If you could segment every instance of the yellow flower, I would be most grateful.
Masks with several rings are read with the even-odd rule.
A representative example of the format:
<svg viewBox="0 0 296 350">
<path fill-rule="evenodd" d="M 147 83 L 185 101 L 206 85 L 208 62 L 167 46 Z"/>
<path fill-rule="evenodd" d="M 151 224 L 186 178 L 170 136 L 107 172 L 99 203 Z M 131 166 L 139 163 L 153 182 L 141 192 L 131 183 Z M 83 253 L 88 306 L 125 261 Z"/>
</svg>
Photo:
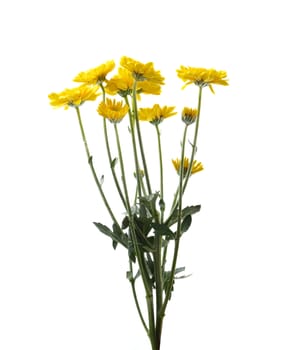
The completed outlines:
<svg viewBox="0 0 296 350">
<path fill-rule="evenodd" d="M 124 97 L 132 93 L 133 85 L 133 81 L 132 73 L 129 71 L 125 69 L 121 68 L 118 69 L 118 74 L 114 76 L 108 81 L 105 89 L 107 93 L 111 95 L 115 95 L 117 93 L 123 97 Z"/>
<path fill-rule="evenodd" d="M 196 162 L 198 161 L 194 160 L 193 161 L 191 172 L 191 175 L 198 172 L 203 170 L 203 166 L 201 162 Z M 183 176 L 186 176 L 190 163 L 188 158 L 186 157 L 184 157 L 183 168 Z M 172 160 L 172 162 L 178 174 L 180 175 L 180 171 L 181 163 L 180 159 L 176 158 L 178 159 Z"/>
<path fill-rule="evenodd" d="M 99 66 L 95 68 L 87 70 L 88 71 L 80 72 L 73 80 L 73 81 L 87 84 L 99 84 L 105 81 L 106 79 L 107 74 L 113 70 L 115 66 L 115 62 L 113 60 L 111 61 L 107 61 L 106 63 Z"/>
<path fill-rule="evenodd" d="M 160 95 L 161 91 L 161 87 L 159 84 L 148 81 L 141 81 L 137 83 L 137 92 L 138 94 L 142 93 L 147 94 Z"/>
<path fill-rule="evenodd" d="M 152 62 L 151 62 L 144 64 L 131 58 L 124 56 L 123 56 L 120 61 L 121 66 L 125 68 L 131 72 L 134 79 L 138 81 L 144 81 L 146 80 L 155 83 L 160 84 L 164 84 L 164 77 L 161 76 L 160 71 L 156 71 Z"/>
<path fill-rule="evenodd" d="M 177 76 L 186 82 L 183 88 L 190 84 L 194 84 L 203 87 L 208 86 L 214 94 L 212 84 L 224 85 L 224 86 L 228 85 L 227 77 L 227 73 L 224 71 L 217 71 L 213 69 L 198 68 L 188 67 L 181 66 L 177 71 Z"/>
<path fill-rule="evenodd" d="M 120 96 L 125 97 L 132 94 L 134 79 L 132 74 L 129 70 L 122 68 L 118 68 L 118 74 L 112 77 L 107 83 L 105 90 L 109 94 L 114 96 L 117 92 Z M 139 81 L 137 85 L 137 96 L 138 98 L 140 93 L 151 94 L 159 95 L 161 91 L 161 88 L 159 84 L 154 83 L 147 81 Z"/>
<path fill-rule="evenodd" d="M 86 101 L 94 101 L 99 95 L 98 91 L 98 86 L 92 86 L 83 85 L 70 89 L 66 89 L 59 93 L 52 93 L 48 95 L 50 100 L 50 104 L 54 107 L 58 108 L 59 107 L 63 107 L 67 110 L 69 106 L 78 107 Z"/>
<path fill-rule="evenodd" d="M 111 100 L 112 99 L 107 98 L 105 102 L 101 102 L 98 107 L 97 111 L 99 114 L 105 118 L 109 119 L 110 122 L 115 123 L 119 123 L 127 113 L 129 109 L 128 105 L 123 105 L 123 101 L 116 101 L 115 99 Z"/>
<path fill-rule="evenodd" d="M 187 108 L 189 107 L 184 107 L 182 113 L 182 120 L 186 125 L 190 125 L 190 124 L 194 123 L 198 116 L 197 109 Z"/>
<path fill-rule="evenodd" d="M 157 104 L 156 104 L 151 108 L 140 108 L 138 118 L 142 121 L 148 121 L 155 125 L 157 125 L 165 119 L 178 113 L 174 111 L 175 107 L 169 107 L 167 106 L 161 107 Z"/>
</svg>

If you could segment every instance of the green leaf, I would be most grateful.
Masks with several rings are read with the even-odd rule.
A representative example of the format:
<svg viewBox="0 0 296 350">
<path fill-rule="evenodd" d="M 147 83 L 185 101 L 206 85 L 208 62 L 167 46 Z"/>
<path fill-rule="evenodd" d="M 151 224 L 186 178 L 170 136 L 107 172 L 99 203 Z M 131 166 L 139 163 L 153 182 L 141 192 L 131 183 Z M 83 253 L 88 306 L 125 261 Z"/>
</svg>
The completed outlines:
<svg viewBox="0 0 296 350">
<path fill-rule="evenodd" d="M 175 276 L 186 269 L 184 268 L 186 267 L 180 267 L 175 269 L 173 282 L 171 290 L 169 292 L 169 282 L 171 275 L 171 271 L 165 271 L 163 277 L 163 288 L 166 294 L 169 293 L 169 300 L 171 299 L 172 293 L 174 289 L 175 279 L 179 279 L 189 277 L 189 275 L 187 276 L 179 276 L 181 277 Z"/>
<path fill-rule="evenodd" d="M 112 238 L 113 234 L 113 232 L 106 226 L 100 223 L 98 223 L 94 222 L 94 225 L 103 233 L 108 236 Z"/>
<path fill-rule="evenodd" d="M 194 206 L 190 206 L 183 209 L 181 213 L 182 217 L 183 218 L 189 215 L 192 215 L 200 211 L 201 207 L 201 205 L 196 205 Z M 176 208 L 168 220 L 167 224 L 168 224 L 169 227 L 176 223 L 178 220 L 178 208 Z"/>
<path fill-rule="evenodd" d="M 118 243 L 119 243 L 125 247 L 126 249 L 128 245 L 127 242 L 127 235 L 124 235 L 119 227 L 115 224 L 113 224 L 113 230 L 115 231 L 112 231 L 106 226 L 100 223 L 98 223 L 94 222 L 94 224 L 100 231 L 101 232 L 111 238 L 113 242 L 113 248 L 115 249 Z"/>
<path fill-rule="evenodd" d="M 154 284 L 155 280 L 155 278 L 154 263 L 153 259 L 152 259 L 150 254 L 148 253 L 146 256 L 146 266 L 149 273 L 149 276 L 151 280 L 152 285 Z"/>
<path fill-rule="evenodd" d="M 125 216 L 122 222 L 121 227 L 123 230 L 127 228 L 129 225 L 129 220 L 128 216 Z"/>
<path fill-rule="evenodd" d="M 134 222 L 136 227 L 136 231 L 140 231 L 141 235 L 147 236 L 151 230 L 152 226 L 152 218 L 140 217 L 134 216 Z"/>
<path fill-rule="evenodd" d="M 191 140 L 188 140 L 188 143 L 191 145 L 192 149 L 194 145 L 189 141 Z M 194 151 L 195 154 L 197 151 L 197 146 L 195 146 Z"/>
<path fill-rule="evenodd" d="M 185 271 L 185 267 L 178 267 L 180 268 L 176 268 L 174 274 L 175 275 L 181 272 Z"/>
<path fill-rule="evenodd" d="M 183 233 L 187 231 L 190 227 L 192 222 L 192 218 L 191 215 L 187 215 L 184 219 L 182 223 L 181 224 L 181 233 Z"/>
<path fill-rule="evenodd" d="M 143 206 L 146 207 L 145 208 L 154 219 L 157 219 L 155 216 L 157 212 L 156 207 L 156 201 L 159 196 L 159 192 L 156 192 L 150 195 L 146 196 L 144 196 L 139 198 L 140 204 L 140 210 L 142 205 Z"/>
<path fill-rule="evenodd" d="M 165 203 L 163 199 L 160 199 L 159 202 L 159 206 L 161 211 L 165 211 Z"/>
<path fill-rule="evenodd" d="M 166 224 L 164 224 L 152 223 L 152 226 L 155 231 L 155 234 L 159 235 L 166 236 L 171 239 L 173 239 L 175 238 L 175 234 L 169 228 Z"/>
<path fill-rule="evenodd" d="M 134 263 L 136 262 L 136 259 L 135 250 L 131 239 L 129 239 L 128 242 L 128 255 L 130 260 Z"/>
<path fill-rule="evenodd" d="M 126 277 L 131 283 L 133 280 L 133 276 L 132 271 L 127 271 L 126 273 Z"/>
<path fill-rule="evenodd" d="M 118 158 L 114 158 L 111 163 L 111 168 L 114 168 L 116 165 L 118 161 Z"/>
</svg>

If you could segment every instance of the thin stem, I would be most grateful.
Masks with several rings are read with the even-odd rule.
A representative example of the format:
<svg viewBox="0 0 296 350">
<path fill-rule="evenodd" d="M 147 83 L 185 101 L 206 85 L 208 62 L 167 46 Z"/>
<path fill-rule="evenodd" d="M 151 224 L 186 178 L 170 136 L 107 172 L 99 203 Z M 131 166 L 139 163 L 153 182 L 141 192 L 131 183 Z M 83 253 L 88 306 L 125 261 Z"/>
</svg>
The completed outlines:
<svg viewBox="0 0 296 350">
<path fill-rule="evenodd" d="M 141 181 L 142 183 L 141 177 L 139 164 L 137 147 L 136 142 L 135 135 L 133 118 L 129 102 L 127 96 L 125 96 L 125 101 L 128 106 L 129 106 L 129 110 L 128 115 L 129 113 L 130 130 L 132 138 L 132 142 L 133 150 L 135 165 L 136 173 L 137 185 L 137 189 L 136 191 L 140 197 L 142 192 L 141 189 Z"/>
<path fill-rule="evenodd" d="M 162 317 L 160 312 L 162 308 L 163 300 L 163 282 L 162 259 L 162 238 L 160 234 L 157 234 L 155 238 L 155 245 L 156 251 L 154 254 L 154 263 L 156 286 L 156 330 L 157 348 L 159 348 L 161 343 L 162 323 Z M 164 213 L 164 196 L 163 173 L 162 148 L 161 147 L 160 131 L 158 125 L 155 125 L 157 134 L 158 145 L 159 157 L 160 179 L 160 207 L 161 213 L 160 222 L 163 223 Z"/>
<path fill-rule="evenodd" d="M 179 182 L 177 190 L 174 197 L 170 213 L 169 217 L 167 218 L 165 222 L 166 224 L 169 223 L 169 222 L 175 211 L 178 204 L 178 198 L 180 198 L 180 183 L 181 177 L 179 177 Z M 164 248 L 163 252 L 162 265 L 162 270 L 164 274 L 167 252 L 168 248 L 169 240 L 167 240 L 167 243 Z M 184 129 L 183 136 L 182 149 L 183 159 L 184 157 L 185 147 L 185 143 L 187 132 L 188 126 L 186 125 Z M 182 162 L 182 157 L 181 160 Z M 181 170 L 181 165 L 180 168 Z"/>
<path fill-rule="evenodd" d="M 188 183 L 189 178 L 191 175 L 192 168 L 194 160 L 194 156 L 196 152 L 197 139 L 199 126 L 200 114 L 201 106 L 202 92 L 202 88 L 200 85 L 199 90 L 198 103 L 197 112 L 197 116 L 195 124 L 194 138 L 193 140 L 191 156 L 187 172 L 185 175 L 183 187 L 183 195 L 184 193 Z M 177 199 L 179 195 L 180 186 L 178 189 L 173 200 L 173 203 L 171 208 L 170 215 L 165 222 L 169 222 L 169 221 L 173 214 L 178 204 Z"/>
<path fill-rule="evenodd" d="M 94 168 L 88 145 L 86 138 L 84 129 L 80 113 L 80 111 L 79 107 L 75 107 L 77 114 L 81 133 L 85 148 L 87 156 L 89 166 L 90 166 L 94 179 L 99 191 L 103 201 L 114 223 L 119 227 L 121 227 L 120 226 L 114 215 L 112 210 L 106 198 L 99 180 L 98 179 L 96 172 Z"/>
<path fill-rule="evenodd" d="M 149 336 L 151 344 L 155 343 L 155 330 L 154 309 L 153 300 L 152 287 L 150 286 L 149 277 L 146 270 L 145 266 L 144 257 L 142 252 L 138 244 L 136 234 L 135 225 L 132 212 L 130 205 L 128 192 L 125 175 L 123 160 L 121 148 L 117 126 L 117 124 L 114 124 L 116 139 L 118 150 L 119 160 L 121 169 L 123 186 L 124 187 L 124 191 L 127 207 L 128 215 L 130 222 L 132 239 L 138 260 L 139 266 L 141 273 L 142 278 L 146 293 L 146 298 L 149 320 Z"/>
<path fill-rule="evenodd" d="M 114 128 L 116 137 L 116 141 L 117 145 L 119 159 L 121 171 L 122 180 L 124 191 L 126 207 L 128 211 L 129 217 L 131 217 L 132 216 L 130 204 L 129 199 L 128 189 L 127 186 L 125 173 L 123 160 L 120 142 L 117 125 L 117 123 L 114 123 Z"/>
<path fill-rule="evenodd" d="M 147 186 L 148 192 L 150 195 L 152 193 L 150 183 L 147 165 L 146 162 L 145 154 L 143 145 L 141 133 L 138 116 L 137 102 L 136 99 L 136 91 L 137 81 L 135 78 L 133 88 L 133 108 L 136 125 L 137 132 L 138 136 L 138 140 L 140 148 L 141 155 L 144 169 L 146 182 Z"/>
<path fill-rule="evenodd" d="M 190 161 L 188 168 L 187 173 L 185 177 L 183 189 L 183 194 L 185 190 L 191 173 L 194 160 L 194 158 L 196 151 L 197 140 L 199 125 L 200 117 L 201 103 L 202 95 L 202 91 L 203 87 L 201 85 L 199 88 L 198 103 L 197 112 L 197 116 L 196 120 L 194 136 Z"/>
<path fill-rule="evenodd" d="M 158 144 L 159 160 L 160 178 L 160 204 L 161 216 L 160 220 L 162 224 L 163 223 L 165 207 L 164 198 L 164 192 L 163 173 L 163 166 L 162 153 L 161 140 L 159 127 L 160 126 L 156 125 L 157 136 Z"/>
<path fill-rule="evenodd" d="M 130 267 L 130 271 L 132 275 L 131 283 L 132 291 L 134 299 L 138 313 L 144 328 L 148 335 L 149 337 L 149 330 L 144 319 L 140 306 L 137 295 L 135 285 L 135 279 L 133 275 L 133 268 L 131 260 L 129 260 Z"/>
<path fill-rule="evenodd" d="M 173 285 L 175 272 L 176 268 L 179 246 L 181 234 L 182 210 L 183 188 L 184 166 L 185 143 L 188 125 L 186 125 L 184 131 L 183 139 L 182 144 L 180 164 L 179 175 L 179 189 L 178 210 L 178 214 L 177 229 L 175 241 L 175 245 L 170 275 L 167 292 L 163 304 L 162 308 L 160 312 L 162 318 L 164 317 L 167 304 L 169 300 Z"/>
</svg>

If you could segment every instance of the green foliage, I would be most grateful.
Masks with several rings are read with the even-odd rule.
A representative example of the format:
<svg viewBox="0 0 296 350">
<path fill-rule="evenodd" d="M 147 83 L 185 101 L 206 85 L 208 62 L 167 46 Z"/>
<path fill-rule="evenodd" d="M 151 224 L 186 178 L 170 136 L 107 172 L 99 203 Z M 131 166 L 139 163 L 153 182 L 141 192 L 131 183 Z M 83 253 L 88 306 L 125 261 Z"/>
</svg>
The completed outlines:
<svg viewBox="0 0 296 350">
<path fill-rule="evenodd" d="M 94 222 L 94 224 L 100 231 L 101 232 L 106 235 L 112 239 L 113 248 L 115 249 L 118 243 L 119 243 L 126 248 L 128 248 L 128 236 L 122 232 L 122 230 L 115 224 L 113 224 L 113 231 L 111 230 L 106 226 L 100 223 L 98 223 Z"/>
<path fill-rule="evenodd" d="M 181 213 L 181 217 L 184 218 L 189 215 L 192 215 L 200 211 L 201 207 L 201 205 L 196 205 L 194 206 L 189 206 L 183 209 Z M 166 223 L 169 227 L 178 222 L 178 208 L 175 208 L 173 212 L 166 222 Z"/>
<path fill-rule="evenodd" d="M 184 219 L 181 224 L 181 234 L 185 232 L 190 228 L 192 221 L 192 217 L 191 215 L 187 215 Z"/>
</svg>

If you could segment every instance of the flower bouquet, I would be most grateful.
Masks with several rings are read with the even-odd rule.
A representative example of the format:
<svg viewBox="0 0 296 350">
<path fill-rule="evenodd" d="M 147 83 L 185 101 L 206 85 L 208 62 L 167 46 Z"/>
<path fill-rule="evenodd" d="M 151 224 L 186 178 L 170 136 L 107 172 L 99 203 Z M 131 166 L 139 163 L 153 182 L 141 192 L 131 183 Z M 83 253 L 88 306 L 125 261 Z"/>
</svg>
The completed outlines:
<svg viewBox="0 0 296 350">
<path fill-rule="evenodd" d="M 126 276 L 130 284 L 136 308 L 141 322 L 150 342 L 152 350 L 160 350 L 163 324 L 167 306 L 171 298 L 175 281 L 186 268 L 177 266 L 180 241 L 184 233 L 189 230 L 192 222 L 192 216 L 200 211 L 201 205 L 185 206 L 183 202 L 184 193 L 193 174 L 203 170 L 203 165 L 195 159 L 203 89 L 208 86 L 213 93 L 213 84 L 228 85 L 226 71 L 181 66 L 177 71 L 177 75 L 185 84 L 183 88 L 192 83 L 197 89 L 197 100 L 194 107 L 184 107 L 181 113 L 181 120 L 184 126 L 179 156 L 171 162 L 178 175 L 178 184 L 170 204 L 164 194 L 164 182 L 163 159 L 160 125 L 165 119 L 177 114 L 176 107 L 156 104 L 148 108 L 138 108 L 142 94 L 160 95 L 164 78 L 151 62 L 144 64 L 126 56 L 121 58 L 117 74 L 107 80 L 107 76 L 115 67 L 115 61 L 109 61 L 95 68 L 79 73 L 74 79 L 79 85 L 73 88 L 49 95 L 50 104 L 55 107 L 73 107 L 76 112 L 89 166 L 103 203 L 108 211 L 111 221 L 108 225 L 98 222 L 94 222 L 95 227 L 102 233 L 110 238 L 114 249 L 120 244 L 126 250 L 129 267 Z M 111 172 L 116 192 L 108 197 L 103 187 L 103 177 L 98 177 L 93 158 L 88 144 L 81 114 L 81 106 L 87 101 L 96 101 L 100 95 L 101 100 L 96 111 L 102 118 L 103 127 L 102 131 L 105 142 L 108 162 L 107 166 Z M 155 167 L 159 185 L 156 189 L 152 187 L 152 169 L 148 164 L 146 148 L 142 135 L 143 122 L 150 122 L 155 129 L 158 154 L 154 159 L 159 159 L 159 165 Z M 120 134 L 123 118 L 128 126 L 129 140 L 123 143 Z M 121 218 L 114 210 L 113 201 L 121 202 L 124 214 Z M 144 303 L 139 296 L 138 283 L 141 283 L 145 294 Z M 132 153 L 133 169 L 126 167 L 125 157 L 130 157 Z M 192 126 L 191 142 L 186 145 L 188 130 Z M 127 154 L 123 146 L 129 147 L 132 151 Z M 115 135 L 110 138 L 110 127 Z"/>
</svg>

